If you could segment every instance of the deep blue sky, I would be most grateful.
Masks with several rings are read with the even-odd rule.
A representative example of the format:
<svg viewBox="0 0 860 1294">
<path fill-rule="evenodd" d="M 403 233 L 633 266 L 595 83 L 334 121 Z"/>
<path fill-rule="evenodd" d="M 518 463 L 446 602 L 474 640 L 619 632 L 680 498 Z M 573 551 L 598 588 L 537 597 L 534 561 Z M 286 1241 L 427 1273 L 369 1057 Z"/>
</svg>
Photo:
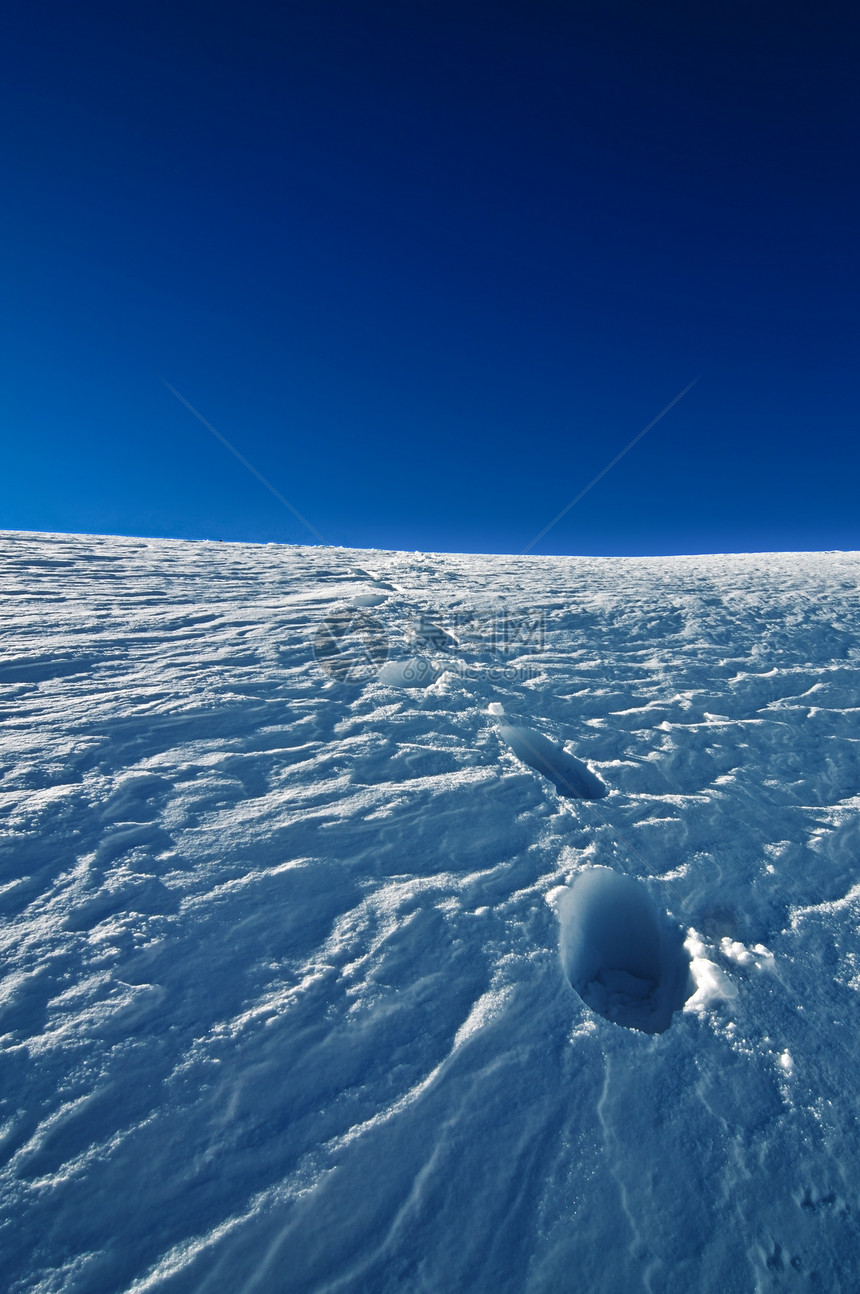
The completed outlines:
<svg viewBox="0 0 860 1294">
<path fill-rule="evenodd" d="M 3 302 L 1 527 L 313 543 L 313 538 L 160 383 L 169 380 L 331 543 L 384 548 L 518 552 L 694 376 L 701 381 L 543 540 L 536 553 L 635 553 L 860 548 L 858 400 L 860 21 L 855 4 L 635 3 L 301 0 L 278 3 L 33 3 L 6 10 L 0 69 L 4 196 L 0 209 Z"/>
</svg>

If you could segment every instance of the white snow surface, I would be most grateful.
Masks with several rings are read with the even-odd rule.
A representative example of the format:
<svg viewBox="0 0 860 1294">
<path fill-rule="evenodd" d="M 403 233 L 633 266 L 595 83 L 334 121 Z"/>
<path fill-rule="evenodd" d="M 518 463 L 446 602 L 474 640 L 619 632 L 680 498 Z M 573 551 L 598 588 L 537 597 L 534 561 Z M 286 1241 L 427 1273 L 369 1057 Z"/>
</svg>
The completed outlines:
<svg viewBox="0 0 860 1294">
<path fill-rule="evenodd" d="M 860 1289 L 859 997 L 860 989 L 860 553 L 622 559 L 459 556 L 9 533 L 0 534 L 0 752 L 2 967 L 0 990 L 0 1285 L 15 1294 L 186 1292 L 708 1292 Z"/>
</svg>

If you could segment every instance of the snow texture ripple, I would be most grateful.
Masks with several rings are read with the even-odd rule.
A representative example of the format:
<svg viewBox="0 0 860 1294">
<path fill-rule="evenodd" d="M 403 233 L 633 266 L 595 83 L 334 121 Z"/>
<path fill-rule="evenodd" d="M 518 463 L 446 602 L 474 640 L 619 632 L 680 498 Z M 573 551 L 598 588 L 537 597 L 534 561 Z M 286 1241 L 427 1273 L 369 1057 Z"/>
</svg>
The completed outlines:
<svg viewBox="0 0 860 1294">
<path fill-rule="evenodd" d="M 2 974 L 0 985 L 0 1283 L 13 1294 L 532 1292 L 855 1290 L 860 1288 L 860 1040 L 860 617 L 858 553 L 642 559 L 522 559 L 4 533 L 0 538 L 0 750 Z"/>
</svg>

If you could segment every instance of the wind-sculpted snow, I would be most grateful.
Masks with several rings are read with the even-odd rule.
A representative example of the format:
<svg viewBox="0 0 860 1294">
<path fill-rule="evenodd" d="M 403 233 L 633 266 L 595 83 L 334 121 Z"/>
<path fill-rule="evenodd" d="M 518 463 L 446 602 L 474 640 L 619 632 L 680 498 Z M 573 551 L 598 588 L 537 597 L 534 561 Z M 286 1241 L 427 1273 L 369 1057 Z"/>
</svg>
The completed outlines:
<svg viewBox="0 0 860 1294">
<path fill-rule="evenodd" d="M 467 557 L 6 533 L 0 540 L 0 936 L 0 1269 L 10 1294 L 226 1291 L 464 1294 L 582 1289 L 594 1294 L 858 1289 L 860 866 L 860 555 L 824 554 L 639 560 Z"/>
</svg>

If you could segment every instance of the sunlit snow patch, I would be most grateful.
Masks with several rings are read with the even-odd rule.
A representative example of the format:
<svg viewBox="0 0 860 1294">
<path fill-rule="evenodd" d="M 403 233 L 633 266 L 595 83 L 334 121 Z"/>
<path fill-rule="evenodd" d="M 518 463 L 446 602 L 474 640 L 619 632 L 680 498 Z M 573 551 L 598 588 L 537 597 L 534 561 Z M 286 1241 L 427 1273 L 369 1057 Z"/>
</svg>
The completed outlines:
<svg viewBox="0 0 860 1294">
<path fill-rule="evenodd" d="M 658 911 L 645 887 L 639 882 L 602 866 L 582 872 L 558 900 L 562 963 L 572 986 L 590 1009 L 620 1025 L 648 1033 L 663 1033 L 694 987 L 690 978 L 690 960 L 684 949 L 682 933 L 671 926 L 666 916 Z"/>
<path fill-rule="evenodd" d="M 686 1010 L 702 1013 L 724 1002 L 732 1001 L 738 994 L 737 988 L 728 975 L 712 960 L 706 956 L 707 948 L 695 930 L 691 929 L 685 942 L 685 946 L 691 958 L 690 969 L 695 991 L 689 998 L 686 1004 Z"/>
<path fill-rule="evenodd" d="M 502 737 L 518 759 L 550 780 L 562 796 L 591 800 L 601 798 L 607 794 L 607 787 L 587 766 L 541 734 L 527 727 L 502 723 L 499 730 Z"/>
</svg>

